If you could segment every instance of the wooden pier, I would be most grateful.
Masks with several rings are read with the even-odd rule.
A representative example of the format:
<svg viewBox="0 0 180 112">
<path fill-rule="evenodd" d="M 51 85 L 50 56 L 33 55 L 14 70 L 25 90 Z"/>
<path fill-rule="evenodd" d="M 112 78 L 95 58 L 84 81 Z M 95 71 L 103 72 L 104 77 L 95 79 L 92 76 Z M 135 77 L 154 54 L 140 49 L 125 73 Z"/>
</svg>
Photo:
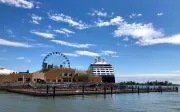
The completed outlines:
<svg viewBox="0 0 180 112">
<path fill-rule="evenodd" d="M 82 95 L 97 94 L 119 94 L 132 93 L 132 91 L 126 90 L 125 91 L 117 90 L 109 91 L 111 90 L 106 91 L 108 90 L 104 91 L 106 92 L 102 91 L 78 91 L 79 90 L 75 91 L 70 91 L 72 90 L 66 91 L 61 91 L 55 90 L 57 91 L 52 90 L 54 91 L 49 91 L 47 95 L 46 90 L 39 90 L 23 89 L 7 89 L 8 92 L 10 92 L 22 94 L 36 96 L 54 96 L 52 97 L 56 96 L 71 95 Z M 156 90 L 152 90 L 148 91 L 144 90 L 139 90 L 141 91 L 133 91 L 133 94 L 138 93 L 138 94 L 143 93 L 158 92 L 160 91 Z M 163 90 L 163 92 L 178 92 L 175 90 Z"/>
<path fill-rule="evenodd" d="M 122 94 L 131 93 L 135 94 L 156 92 L 160 93 L 167 92 L 178 92 L 178 87 L 174 86 L 144 86 L 136 85 L 132 86 L 125 85 L 127 86 L 119 86 L 115 84 L 101 83 L 102 84 L 86 83 L 63 83 L 59 84 L 8 84 L 2 85 L 0 86 L 0 90 L 5 90 L 9 92 L 17 93 L 22 94 L 36 96 L 51 96 L 56 97 L 54 96 L 71 95 L 79 95 L 98 94 L 105 94 L 103 95 L 110 94 Z"/>
</svg>

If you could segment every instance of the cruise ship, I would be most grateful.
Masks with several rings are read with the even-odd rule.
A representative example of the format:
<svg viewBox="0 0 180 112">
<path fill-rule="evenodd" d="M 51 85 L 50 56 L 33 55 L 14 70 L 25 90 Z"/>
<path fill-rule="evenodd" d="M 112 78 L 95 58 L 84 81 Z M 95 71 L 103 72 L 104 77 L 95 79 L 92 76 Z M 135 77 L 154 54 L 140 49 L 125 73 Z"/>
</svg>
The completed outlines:
<svg viewBox="0 0 180 112">
<path fill-rule="evenodd" d="M 95 60 L 95 62 L 90 64 L 89 69 L 92 73 L 93 76 L 98 76 L 102 77 L 102 82 L 113 83 L 115 83 L 114 69 L 113 69 L 112 65 L 107 63 L 105 59 L 103 59 L 100 57 L 96 57 Z"/>
</svg>

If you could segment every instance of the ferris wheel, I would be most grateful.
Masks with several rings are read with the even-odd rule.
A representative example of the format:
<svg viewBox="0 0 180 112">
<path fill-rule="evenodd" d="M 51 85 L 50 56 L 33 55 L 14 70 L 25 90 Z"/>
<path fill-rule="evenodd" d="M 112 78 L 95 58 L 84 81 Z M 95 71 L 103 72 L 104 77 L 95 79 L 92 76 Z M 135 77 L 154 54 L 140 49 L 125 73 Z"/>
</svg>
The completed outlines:
<svg viewBox="0 0 180 112">
<path fill-rule="evenodd" d="M 47 68 L 48 65 L 51 65 L 53 69 L 54 68 L 70 68 L 70 64 L 69 59 L 66 57 L 67 56 L 62 53 L 58 52 L 51 52 L 53 53 L 49 53 L 48 56 L 47 54 L 43 60 L 42 64 L 42 68 Z"/>
</svg>

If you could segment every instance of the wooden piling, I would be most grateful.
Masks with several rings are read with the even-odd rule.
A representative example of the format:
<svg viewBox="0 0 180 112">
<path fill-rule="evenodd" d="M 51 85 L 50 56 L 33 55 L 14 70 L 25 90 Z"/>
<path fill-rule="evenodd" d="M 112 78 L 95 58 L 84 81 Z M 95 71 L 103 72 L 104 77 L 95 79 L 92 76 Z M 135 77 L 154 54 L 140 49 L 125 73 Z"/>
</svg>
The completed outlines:
<svg viewBox="0 0 180 112">
<path fill-rule="evenodd" d="M 104 94 L 106 94 L 106 86 L 104 86 Z"/>
<path fill-rule="evenodd" d="M 49 92 L 49 88 L 47 84 L 46 92 L 47 96 Z"/>
<path fill-rule="evenodd" d="M 176 87 L 176 90 L 178 94 L 178 87 Z"/>
<path fill-rule="evenodd" d="M 158 88 L 158 92 L 160 93 L 161 92 L 160 85 Z"/>
<path fill-rule="evenodd" d="M 111 95 L 113 92 L 113 87 L 111 85 Z"/>
<path fill-rule="evenodd" d="M 134 93 L 134 89 L 132 85 L 132 93 Z"/>
<path fill-rule="evenodd" d="M 82 87 L 82 93 L 84 96 L 84 84 Z"/>
<path fill-rule="evenodd" d="M 150 87 L 148 85 L 147 87 L 147 91 L 149 94 L 150 90 Z"/>
<path fill-rule="evenodd" d="M 53 99 L 55 96 L 55 85 L 53 88 Z"/>
</svg>

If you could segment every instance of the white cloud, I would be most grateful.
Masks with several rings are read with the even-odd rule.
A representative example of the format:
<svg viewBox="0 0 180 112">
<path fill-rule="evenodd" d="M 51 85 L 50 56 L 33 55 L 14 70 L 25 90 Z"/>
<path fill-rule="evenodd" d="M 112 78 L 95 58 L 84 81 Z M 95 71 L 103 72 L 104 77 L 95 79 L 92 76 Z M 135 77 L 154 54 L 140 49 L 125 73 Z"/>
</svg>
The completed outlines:
<svg viewBox="0 0 180 112">
<path fill-rule="evenodd" d="M 133 38 L 137 39 L 137 40 L 136 44 L 143 45 L 148 45 L 161 44 L 165 43 L 170 44 L 180 44 L 180 34 L 176 34 L 168 37 L 166 37 L 162 31 L 158 30 L 155 29 L 151 23 L 147 24 L 136 23 L 128 24 L 125 22 L 124 24 L 120 25 L 118 29 L 114 31 L 114 35 L 117 36 L 131 36 Z"/>
<path fill-rule="evenodd" d="M 91 56 L 93 57 L 100 56 L 98 53 L 96 53 L 88 51 L 76 51 L 76 52 L 78 55 Z"/>
<path fill-rule="evenodd" d="M 33 46 L 23 43 L 10 41 L 0 38 L 0 45 L 10 46 L 19 47 L 24 47 L 28 48 L 29 47 L 33 47 Z"/>
<path fill-rule="evenodd" d="M 30 63 L 32 61 L 30 60 L 26 60 L 24 61 Z"/>
<path fill-rule="evenodd" d="M 146 24 L 142 23 L 132 23 L 130 24 L 125 21 L 122 17 L 118 16 L 111 19 L 108 21 L 104 22 L 101 20 L 98 22 L 96 22 L 96 25 L 100 27 L 107 26 L 117 26 L 117 29 L 113 32 L 114 36 L 119 37 L 126 36 L 130 36 L 130 37 L 135 39 L 136 40 L 136 44 L 143 45 L 143 46 L 146 45 L 163 44 L 180 44 L 180 34 L 176 34 L 169 36 L 165 36 L 165 35 L 162 30 L 161 30 L 154 28 L 153 24 L 151 23 Z"/>
<path fill-rule="evenodd" d="M 67 33 L 76 33 L 72 31 L 65 28 L 62 28 L 61 30 Z"/>
<path fill-rule="evenodd" d="M 17 57 L 16 59 L 20 60 L 24 60 L 26 58 L 22 57 Z"/>
<path fill-rule="evenodd" d="M 125 22 L 123 24 L 119 25 L 117 30 L 114 31 L 114 36 L 131 36 L 133 38 L 137 39 L 137 40 L 136 44 L 143 45 L 150 45 L 164 43 L 168 43 L 177 44 L 179 39 L 179 35 L 175 35 L 171 37 L 165 37 L 163 32 L 159 30 L 155 29 L 151 23 L 148 24 L 136 23 L 129 24 Z"/>
<path fill-rule="evenodd" d="M 15 72 L 17 71 L 6 69 L 4 69 L 4 68 L 0 66 L 0 75 L 7 75 L 11 73 Z"/>
<path fill-rule="evenodd" d="M 137 15 L 134 13 L 133 12 L 130 16 L 130 18 L 132 18 Z"/>
<path fill-rule="evenodd" d="M 114 35 L 117 36 L 132 36 L 134 38 L 138 38 L 145 39 L 150 38 L 148 39 L 153 38 L 158 38 L 164 36 L 164 34 L 160 31 L 156 30 L 150 22 L 149 24 L 135 23 L 129 24 L 125 22 L 123 24 L 119 25 L 118 29 L 114 31 Z"/>
<path fill-rule="evenodd" d="M 39 24 L 39 21 L 43 20 L 41 19 L 43 18 L 34 14 L 32 14 L 31 19 L 32 17 L 32 21 L 29 21 L 35 24 Z"/>
<path fill-rule="evenodd" d="M 54 32 L 62 34 L 66 34 L 64 31 L 57 29 L 58 30 L 54 30 Z"/>
<path fill-rule="evenodd" d="M 124 47 L 128 47 L 128 45 L 124 45 Z"/>
<path fill-rule="evenodd" d="M 35 31 L 31 31 L 29 32 L 39 36 L 46 38 L 54 38 L 56 36 L 54 34 L 41 32 Z"/>
<path fill-rule="evenodd" d="M 107 12 L 106 12 L 95 10 L 94 9 L 92 13 L 87 13 L 88 15 L 95 16 L 103 17 L 107 17 Z"/>
<path fill-rule="evenodd" d="M 41 56 L 46 56 L 48 54 L 41 54 Z"/>
<path fill-rule="evenodd" d="M 69 25 L 78 29 L 85 29 L 89 27 L 89 26 L 81 21 L 75 21 L 72 17 L 65 15 L 61 13 L 62 14 L 52 14 L 48 13 L 50 19 L 55 21 L 60 22 L 68 23 Z"/>
<path fill-rule="evenodd" d="M 35 2 L 36 4 L 36 8 L 39 9 L 39 7 L 40 9 L 39 4 L 42 4 L 39 2 Z"/>
<path fill-rule="evenodd" d="M 51 29 L 53 27 L 50 25 L 48 25 L 48 28 Z"/>
<path fill-rule="evenodd" d="M 72 47 L 79 48 L 88 48 L 92 46 L 96 46 L 93 44 L 84 44 L 72 43 L 60 40 L 51 40 L 51 41 L 56 43 L 59 44 Z"/>
<path fill-rule="evenodd" d="M 142 14 L 138 13 L 140 14 L 137 14 L 138 17 L 142 16 Z"/>
<path fill-rule="evenodd" d="M 12 30 L 10 29 L 5 30 L 8 32 L 9 36 L 14 37 L 15 37 L 15 36 Z"/>
<path fill-rule="evenodd" d="M 136 43 L 142 45 L 147 45 L 162 44 L 180 44 L 180 34 L 175 34 L 177 35 L 174 35 L 167 37 L 158 38 L 154 39 L 150 39 L 140 40 Z"/>
<path fill-rule="evenodd" d="M 104 55 L 108 56 L 111 55 L 117 54 L 117 52 L 108 50 L 104 51 L 103 50 L 101 54 Z"/>
<path fill-rule="evenodd" d="M 83 66 L 76 66 L 76 68 L 83 68 Z"/>
<path fill-rule="evenodd" d="M 77 57 L 78 55 L 74 53 L 62 53 L 67 56 Z"/>
<path fill-rule="evenodd" d="M 46 45 L 41 43 L 37 43 L 33 46 L 37 47 L 48 48 L 52 48 L 54 47 L 50 45 Z"/>
<path fill-rule="evenodd" d="M 126 37 L 122 40 L 127 41 L 130 39 L 127 37 Z"/>
<path fill-rule="evenodd" d="M 161 12 L 162 13 L 157 13 L 157 16 L 161 16 L 165 15 Z"/>
<path fill-rule="evenodd" d="M 18 57 L 15 59 L 20 60 L 24 60 L 24 61 L 29 63 L 30 61 L 31 63 L 31 60 L 24 57 Z"/>
<path fill-rule="evenodd" d="M 0 60 L 6 60 L 6 58 L 0 58 Z"/>
<path fill-rule="evenodd" d="M 69 36 L 69 34 L 73 34 L 76 33 L 72 31 L 65 28 L 60 29 L 54 30 L 56 33 L 65 34 L 63 35 Z"/>
<path fill-rule="evenodd" d="M 8 34 L 13 34 L 13 31 L 11 29 L 7 29 Z"/>
<path fill-rule="evenodd" d="M 116 55 L 112 55 L 112 57 L 118 58 L 120 56 Z"/>
<path fill-rule="evenodd" d="M 122 17 L 118 16 L 114 18 L 109 21 L 105 21 L 105 22 L 99 19 L 99 21 L 94 23 L 97 25 L 95 26 L 101 27 L 105 26 L 118 25 L 122 24 L 124 20 Z"/>
<path fill-rule="evenodd" d="M 176 71 L 172 71 L 170 72 L 176 73 L 180 73 L 180 70 L 174 70 Z"/>
<path fill-rule="evenodd" d="M 30 9 L 34 7 L 34 5 L 32 1 L 22 0 L 0 0 L 1 3 L 4 3 L 12 6 L 24 8 Z"/>
<path fill-rule="evenodd" d="M 139 17 L 143 15 L 141 13 L 137 14 L 133 13 L 128 17 L 132 18 L 135 17 Z"/>
</svg>

